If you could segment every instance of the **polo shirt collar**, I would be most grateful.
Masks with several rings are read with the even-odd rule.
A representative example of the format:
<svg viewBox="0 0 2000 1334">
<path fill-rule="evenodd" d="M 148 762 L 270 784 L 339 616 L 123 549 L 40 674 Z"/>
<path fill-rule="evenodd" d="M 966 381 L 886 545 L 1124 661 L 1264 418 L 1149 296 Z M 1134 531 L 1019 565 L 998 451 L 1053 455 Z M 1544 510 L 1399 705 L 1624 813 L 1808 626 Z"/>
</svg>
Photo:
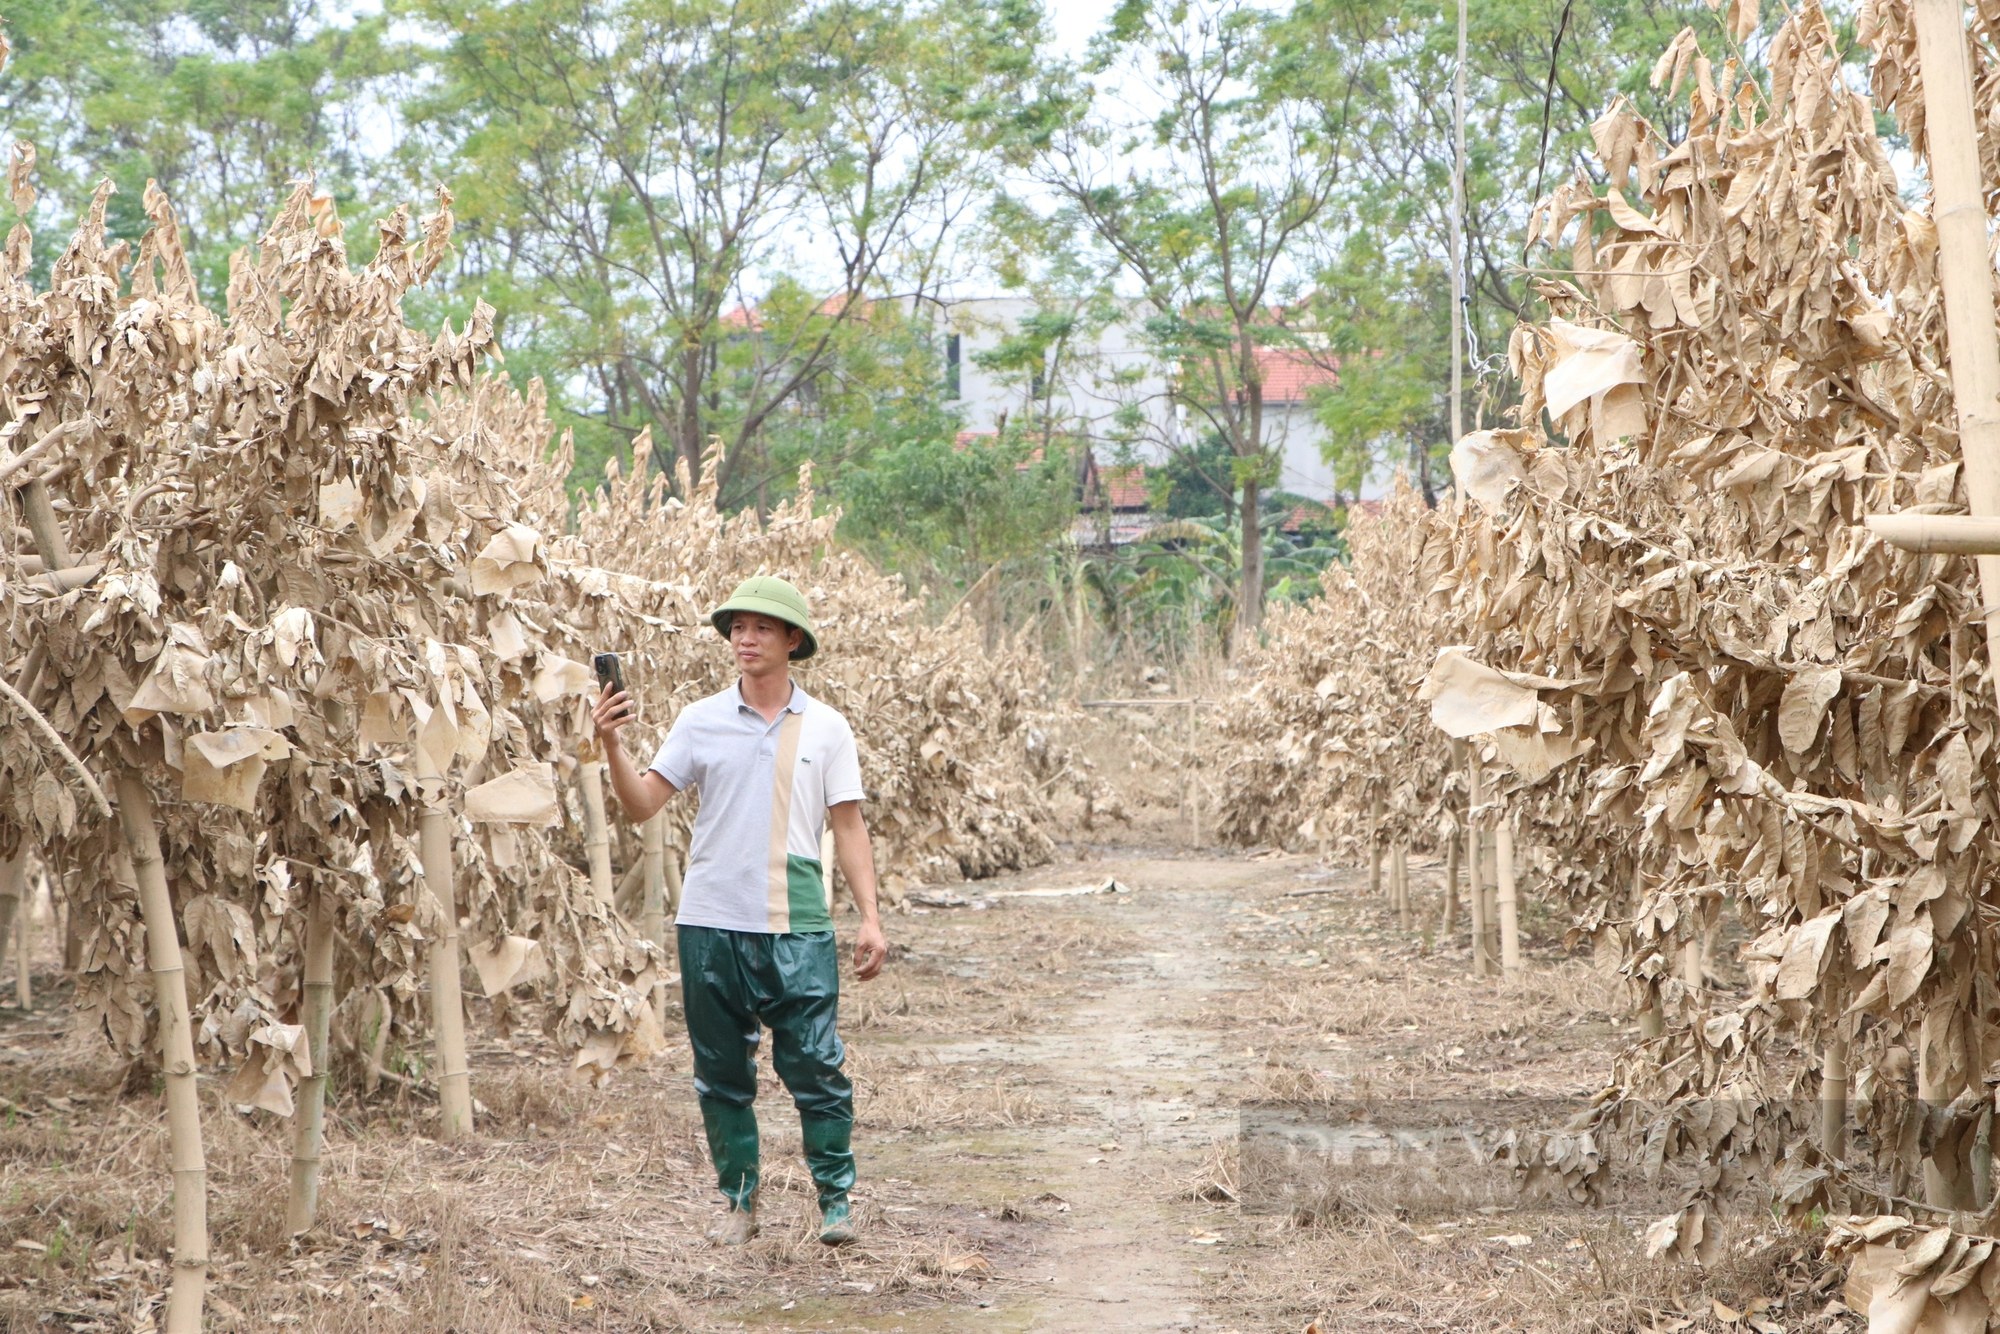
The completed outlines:
<svg viewBox="0 0 2000 1334">
<path fill-rule="evenodd" d="M 803 688 L 794 681 L 792 685 L 792 695 L 785 707 L 785 711 L 801 714 L 807 711 L 808 706 L 812 701 Z M 739 709 L 748 709 L 755 712 L 742 694 L 741 681 L 740 677 L 732 688 L 736 696 Z"/>
</svg>

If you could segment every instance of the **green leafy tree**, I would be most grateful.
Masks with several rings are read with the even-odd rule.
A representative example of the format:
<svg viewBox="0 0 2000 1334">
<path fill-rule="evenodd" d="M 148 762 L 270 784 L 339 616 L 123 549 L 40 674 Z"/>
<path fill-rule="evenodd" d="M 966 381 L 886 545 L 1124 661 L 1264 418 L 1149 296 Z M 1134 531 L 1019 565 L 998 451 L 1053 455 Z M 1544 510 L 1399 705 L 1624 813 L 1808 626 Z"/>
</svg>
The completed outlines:
<svg viewBox="0 0 2000 1334">
<path fill-rule="evenodd" d="M 204 296 L 219 303 L 226 287 L 228 254 L 259 236 L 296 178 L 313 173 L 338 201 L 351 205 L 374 200 L 384 188 L 379 151 L 397 137 L 396 91 L 412 66 L 412 52 L 390 39 L 388 17 L 291 0 L 30 0 L 8 10 L 6 33 L 16 52 L 0 80 L 0 119 L 11 136 L 37 145 L 42 222 L 59 235 L 80 215 L 101 180 L 116 186 L 108 214 L 115 234 L 136 238 L 146 227 L 142 204 L 145 183 L 154 178 L 174 202 Z"/>
<path fill-rule="evenodd" d="M 755 458 L 764 427 L 831 367 L 844 331 L 892 279 L 924 289 L 945 235 L 979 183 L 985 139 L 1013 113 L 1002 99 L 1035 35 L 1036 12 L 1007 2 L 906 8 L 889 0 L 403 0 L 444 39 L 441 88 L 424 103 L 426 120 L 460 161 L 470 283 L 499 282 L 510 343 L 534 348 L 532 358 L 577 410 L 598 423 L 597 452 L 649 425 L 692 466 L 712 434 L 725 440 L 724 478 Z M 803 300 L 759 291 L 789 271 Z"/>
<path fill-rule="evenodd" d="M 1149 306 L 1147 332 L 1173 373 L 1173 397 L 1198 423 L 1197 434 L 1215 433 L 1230 445 L 1240 561 L 1231 630 L 1256 631 L 1265 595 L 1261 492 L 1277 470 L 1264 419 L 1264 347 L 1289 340 L 1270 314 L 1288 281 L 1297 252 L 1322 220 L 1339 175 L 1344 122 L 1304 90 L 1285 28 L 1268 11 L 1240 0 L 1191 5 L 1178 0 L 1125 0 L 1096 44 L 1089 71 L 1098 75 L 1117 68 L 1144 82 L 1158 107 L 1145 121 L 1129 122 L 1082 82 L 1067 122 L 1046 140 L 1035 160 L 1035 176 L 1069 205 L 1094 241 L 1113 256 Z M 1189 442 L 1171 438 L 1160 443 L 1179 450 Z"/>
</svg>

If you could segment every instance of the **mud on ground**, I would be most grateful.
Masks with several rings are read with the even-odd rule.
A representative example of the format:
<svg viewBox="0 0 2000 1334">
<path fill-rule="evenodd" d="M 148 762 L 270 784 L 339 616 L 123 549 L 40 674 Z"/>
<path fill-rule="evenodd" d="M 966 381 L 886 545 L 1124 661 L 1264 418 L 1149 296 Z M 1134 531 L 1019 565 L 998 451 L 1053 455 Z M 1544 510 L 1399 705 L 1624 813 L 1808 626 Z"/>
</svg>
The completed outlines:
<svg viewBox="0 0 2000 1334">
<path fill-rule="evenodd" d="M 365 1098 L 342 1077 L 331 1112 L 320 1227 L 295 1247 L 281 1240 L 287 1124 L 221 1109 L 218 1081 L 205 1081 L 215 1273 L 210 1329 L 434 1334 L 559 1330 L 1152 1331 L 1821 1328 L 1842 1324 L 1808 1243 L 1740 1220 L 1723 1262 L 1706 1274 L 1643 1261 L 1636 1233 L 1649 1218 L 1644 1184 L 1627 1180 L 1605 1209 L 1520 1199 L 1499 1170 L 1473 1171 L 1461 1146 L 1378 1128 L 1437 1119 L 1434 1100 L 1498 1122 L 1507 1108 L 1584 1100 L 1602 1084 L 1624 1028 L 1601 976 L 1561 951 L 1549 922 L 1531 937 L 1532 972 L 1519 984 L 1469 980 L 1465 941 L 1428 945 L 1421 921 L 1405 932 L 1358 873 L 1291 856 L 1200 854 L 1158 844 L 1075 849 L 1070 861 L 1017 878 L 944 888 L 888 924 L 894 956 L 885 978 L 844 995 L 844 1025 L 858 1092 L 861 1244 L 836 1252 L 817 1245 L 790 1102 L 766 1073 L 764 1235 L 738 1251 L 705 1242 L 716 1209 L 683 1049 L 597 1090 L 574 1080 L 552 1047 L 530 1031 L 500 1037 L 476 1002 L 472 1089 L 482 1108 L 475 1142 L 434 1143 L 435 1105 L 418 1089 Z M 57 1005 L 0 1019 L 0 1330 L 145 1330 L 166 1274 L 168 1222 L 164 1124 L 154 1089 L 130 1089 Z M 1439 874 L 1413 867 L 1421 911 L 1434 930 Z M 1112 881 L 1127 892 L 1009 897 Z M 1329 1151 L 1293 1152 L 1307 1130 Z"/>
</svg>

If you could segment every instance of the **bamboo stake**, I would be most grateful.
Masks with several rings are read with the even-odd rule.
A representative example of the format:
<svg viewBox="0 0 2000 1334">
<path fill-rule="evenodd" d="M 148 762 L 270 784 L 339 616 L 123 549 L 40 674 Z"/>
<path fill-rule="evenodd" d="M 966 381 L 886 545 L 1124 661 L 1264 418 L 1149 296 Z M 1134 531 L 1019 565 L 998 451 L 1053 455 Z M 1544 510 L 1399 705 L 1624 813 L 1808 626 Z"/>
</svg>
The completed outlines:
<svg viewBox="0 0 2000 1334">
<path fill-rule="evenodd" d="M 331 891 L 315 884 L 308 908 L 303 967 L 303 1021 L 307 1032 L 312 1073 L 301 1082 L 295 1118 L 292 1171 L 287 1210 L 287 1231 L 295 1236 L 310 1229 L 315 1222 L 323 1137 L 324 1102 L 330 1062 L 329 1031 L 333 999 L 334 926 Z"/>
<path fill-rule="evenodd" d="M 1459 0 L 1457 11 L 1457 41 L 1453 91 L 1453 158 L 1450 226 L 1448 230 L 1449 261 L 1451 266 L 1451 341 L 1450 420 L 1452 445 L 1456 446 L 1463 433 L 1463 383 L 1466 301 L 1465 185 L 1466 163 L 1465 119 L 1466 104 L 1467 0 Z"/>
<path fill-rule="evenodd" d="M 1512 822 L 1510 814 L 1503 809 L 1497 821 L 1495 835 L 1497 858 L 1497 902 L 1499 921 L 1501 961 L 1504 972 L 1510 978 L 1519 976 L 1523 967 L 1520 949 L 1516 877 L 1515 872 Z"/>
<path fill-rule="evenodd" d="M 1659 997 L 1657 984 L 1648 982 L 1645 986 L 1647 1008 L 1641 1010 L 1637 1017 L 1642 1037 L 1649 1039 L 1660 1038 L 1664 1033 L 1664 1017 Z"/>
<path fill-rule="evenodd" d="M 1684 985 L 1691 991 L 1699 991 L 1703 984 L 1701 960 L 1701 950 L 1699 938 L 1689 940 L 1682 948 L 1681 971 Z"/>
<path fill-rule="evenodd" d="M 117 813 L 132 877 L 138 888 L 158 1012 L 174 1188 L 173 1195 L 174 1268 L 166 1321 L 166 1334 L 200 1334 L 207 1273 L 208 1249 L 205 1163 L 191 1025 L 181 951 L 173 905 L 162 858 L 151 796 L 143 778 L 129 769 L 117 774 Z"/>
<path fill-rule="evenodd" d="M 1949 364 L 1969 509 L 1974 520 L 2000 518 L 2000 332 L 1996 332 L 1992 261 L 1980 157 L 1980 141 L 1962 0 L 1915 0 L 1912 6 L 1925 99 L 1927 155 L 1938 241 L 1940 292 L 1944 299 Z M 2000 664 L 2000 555 L 1977 555 L 1986 622 L 1989 666 Z M 1933 1081 L 1928 1060 L 1919 1060 L 1919 1099 L 1939 1105 L 1952 1102 L 1967 1083 L 1961 1074 Z M 1940 1207 L 1965 1208 L 1961 1192 L 1926 1158 L 1926 1200 Z M 2000 693 L 2000 671 L 1993 671 L 1993 686 Z"/>
<path fill-rule="evenodd" d="M 1848 1040 L 1844 1031 L 1837 1031 L 1828 1041 L 1823 1059 L 1821 1093 L 1821 1151 L 1835 1158 L 1844 1157 L 1846 1150 L 1848 1103 L 1849 1097 Z"/>
<path fill-rule="evenodd" d="M 1899 513 L 1866 516 L 1864 523 L 1868 529 L 1899 549 L 1920 553 L 1987 555 L 2000 554 L 2000 519 L 1965 515 L 1916 515 Z"/>
<path fill-rule="evenodd" d="M 426 884 L 438 903 L 444 920 L 441 938 L 431 942 L 430 973 L 433 1026 L 441 1107 L 440 1140 L 451 1141 L 472 1133 L 473 1121 L 465 1040 L 459 952 L 459 937 L 449 819 L 440 795 L 437 801 L 427 802 L 420 817 L 420 855 Z"/>
<path fill-rule="evenodd" d="M 1370 872 L 1370 897 L 1379 897 L 1383 886 L 1383 851 L 1380 838 L 1384 807 L 1384 799 L 1378 787 L 1372 796 L 1369 830 Z"/>
<path fill-rule="evenodd" d="M 602 781 L 602 764 L 587 761 L 578 767 L 585 826 L 585 842 L 593 891 L 602 902 L 608 905 L 613 902 L 614 890 L 609 841 L 609 827 Z"/>
<path fill-rule="evenodd" d="M 37 478 L 20 487 L 24 516 L 46 570 L 56 572 L 68 569 L 75 563 L 67 544 L 65 535 L 55 512 L 45 482 Z"/>
<path fill-rule="evenodd" d="M 679 849 L 669 850 L 665 863 L 668 916 L 677 915 L 681 903 L 682 883 L 682 853 Z"/>
<path fill-rule="evenodd" d="M 1199 848 L 1202 844 L 1200 792 L 1197 779 L 1192 767 L 1198 744 L 1198 700 L 1192 697 L 1188 700 L 1187 737 L 1187 748 L 1191 758 L 1187 781 L 1188 800 L 1187 819 L 1190 832 L 1190 846 Z"/>
<path fill-rule="evenodd" d="M 378 988 L 369 991 L 372 1029 L 368 1033 L 368 1041 L 364 1067 L 364 1091 L 372 1097 L 378 1090 L 384 1073 L 383 1059 L 393 1021 L 393 1010 L 384 992 Z"/>
<path fill-rule="evenodd" d="M 25 932 L 25 918 L 19 913 L 26 876 L 26 856 L 24 852 L 13 859 L 0 860 L 0 960 L 5 958 L 7 947 L 14 939 L 13 930 L 17 920 Z"/>
<path fill-rule="evenodd" d="M 1400 928 L 1407 933 L 1412 927 L 1412 910 L 1408 868 L 1408 845 L 1399 843 L 1395 850 L 1395 862 L 1397 906 Z"/>
<path fill-rule="evenodd" d="M 1488 950 L 1488 924 L 1486 895 L 1482 882 L 1484 853 L 1482 831 L 1474 813 L 1484 802 L 1481 764 L 1475 748 L 1468 756 L 1468 890 L 1472 918 L 1474 974 L 1480 977 L 1489 976 L 1493 969 Z"/>
<path fill-rule="evenodd" d="M 18 927 L 15 935 L 16 989 L 16 1006 L 23 1011 L 32 1009 L 33 994 L 31 973 L 34 929 L 34 900 L 32 895 L 23 895 L 17 915 Z"/>
<path fill-rule="evenodd" d="M 660 810 L 641 824 L 641 834 L 644 896 L 642 920 L 642 931 L 646 938 L 665 949 L 666 891 L 665 812 Z M 652 999 L 657 1020 L 664 1022 L 666 1001 L 664 980 L 655 986 Z"/>
<path fill-rule="evenodd" d="M 1458 884 L 1461 856 L 1461 833 L 1455 830 L 1446 840 L 1446 862 L 1445 885 L 1440 916 L 1439 940 L 1448 942 L 1455 928 L 1458 904 Z"/>
<path fill-rule="evenodd" d="M 1916 0 L 1912 6 L 1923 78 L 1929 167 L 1954 403 L 1971 516 L 1983 519 L 2000 517 L 2000 334 L 1996 334 L 1992 268 L 1979 151 L 1980 140 L 1967 47 L 1963 6 L 1959 0 Z M 1977 558 L 1986 613 L 1989 661 L 2000 664 L 2000 556 L 1982 555 Z"/>
</svg>

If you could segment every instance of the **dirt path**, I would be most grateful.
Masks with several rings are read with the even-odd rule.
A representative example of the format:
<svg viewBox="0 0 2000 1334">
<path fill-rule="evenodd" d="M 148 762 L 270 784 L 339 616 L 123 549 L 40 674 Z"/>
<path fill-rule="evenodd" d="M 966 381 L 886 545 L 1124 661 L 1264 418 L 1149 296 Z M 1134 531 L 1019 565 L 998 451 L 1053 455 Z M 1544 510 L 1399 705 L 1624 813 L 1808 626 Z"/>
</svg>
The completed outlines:
<svg viewBox="0 0 2000 1334">
<path fill-rule="evenodd" d="M 1706 1292 L 1785 1327 L 1829 1298 L 1796 1239 L 1744 1234 L 1706 1275 L 1642 1260 L 1636 1240 L 1650 1216 L 1636 1202 L 1595 1210 L 1520 1201 L 1500 1168 L 1463 1181 L 1418 1158 L 1421 1192 L 1371 1200 L 1344 1175 L 1301 1207 L 1260 1209 L 1240 1151 L 1244 1103 L 1304 1108 L 1308 1119 L 1365 1101 L 1469 1100 L 1504 1124 L 1510 1099 L 1587 1099 L 1631 1032 L 1599 978 L 1561 949 L 1558 918 L 1530 915 L 1531 971 L 1517 983 L 1469 980 L 1466 936 L 1432 940 L 1440 884 L 1435 868 L 1413 866 L 1423 919 L 1404 930 L 1356 869 L 1158 847 L 1083 849 L 1078 859 L 1004 880 L 932 889 L 932 907 L 889 918 L 893 963 L 881 981 L 844 992 L 842 1022 L 857 1088 L 860 1245 L 836 1252 L 818 1245 L 790 1101 L 766 1070 L 759 1105 L 765 1140 L 764 1235 L 734 1250 L 704 1240 L 717 1206 L 682 1044 L 596 1088 L 577 1080 L 564 1055 L 518 1012 L 511 1033 L 481 1001 L 472 1012 L 476 1140 L 435 1144 L 435 1101 L 404 1085 L 367 1098 L 338 1068 L 318 1227 L 296 1249 L 277 1244 L 289 1123 L 222 1107 L 220 1080 L 203 1081 L 218 1334 L 285 1327 L 311 1334 L 767 1331 L 771 1334 L 1269 1334 L 1301 1330 L 1627 1330 L 1707 1317 Z M 72 1023 L 50 978 L 47 1009 L 0 1019 L 0 1331 L 38 1329 L 52 1311 L 80 1330 L 148 1329 L 168 1271 L 165 1129 L 156 1096 L 133 1088 Z M 1114 880 L 1128 892 L 1022 896 Z"/>
<path fill-rule="evenodd" d="M 1073 919 L 1106 918 L 1142 946 L 1134 953 L 1093 961 L 1080 1004 L 1053 1007 L 1027 1031 L 1001 1042 L 956 1041 L 923 1046 L 946 1068 L 1005 1061 L 1039 1098 L 1068 1110 L 1063 1122 L 1052 1129 L 988 1137 L 987 1152 L 1030 1200 L 1059 1196 L 1034 1255 L 999 1271 L 1022 1288 L 994 1311 L 1003 1324 L 1050 1334 L 1204 1329 L 1198 1273 L 1217 1236 L 1189 1221 L 1198 1212 L 1175 1202 L 1173 1184 L 1193 1177 L 1216 1146 L 1235 1135 L 1237 1114 L 1230 1092 L 1247 1057 L 1225 1052 L 1221 1036 L 1201 1020 L 1234 985 L 1227 977 L 1236 954 L 1226 925 L 1244 890 L 1269 873 L 1249 863 L 1118 859 L 1067 869 L 1069 879 L 1114 878 L 1132 892 L 1050 904 Z M 913 1182 L 944 1194 L 957 1184 L 947 1155 L 911 1154 L 905 1164 Z"/>
<path fill-rule="evenodd" d="M 917 1331 L 992 1330 L 1106 1334 L 1224 1328 L 1203 1313 L 1202 1278 L 1220 1237 L 1200 1223 L 1208 1209 L 1181 1190 L 1237 1131 L 1233 1089 L 1248 1059 L 1207 1022 L 1232 989 L 1237 955 L 1227 924 L 1265 868 L 1243 861 L 1126 856 L 1076 863 L 948 891 L 973 903 L 892 917 L 888 928 L 900 956 L 883 990 L 901 994 L 947 978 L 967 987 L 953 1004 L 913 1007 L 932 1032 L 895 1033 L 897 1002 L 854 988 L 848 1038 L 861 1086 L 858 1141 L 863 1220 L 894 1229 L 907 1213 L 943 1217 L 954 1230 L 938 1265 L 958 1281 L 949 1289 L 894 1303 L 860 1300 L 725 1303 L 708 1314 L 775 1329 L 854 1328 Z M 1109 880 L 1127 891 L 1050 898 L 1006 897 L 1023 889 L 1070 888 Z M 942 1116 L 920 1101 L 940 1089 L 964 1091 Z M 1034 1000 L 1006 1004 L 1006 993 L 1026 981 Z"/>
</svg>

